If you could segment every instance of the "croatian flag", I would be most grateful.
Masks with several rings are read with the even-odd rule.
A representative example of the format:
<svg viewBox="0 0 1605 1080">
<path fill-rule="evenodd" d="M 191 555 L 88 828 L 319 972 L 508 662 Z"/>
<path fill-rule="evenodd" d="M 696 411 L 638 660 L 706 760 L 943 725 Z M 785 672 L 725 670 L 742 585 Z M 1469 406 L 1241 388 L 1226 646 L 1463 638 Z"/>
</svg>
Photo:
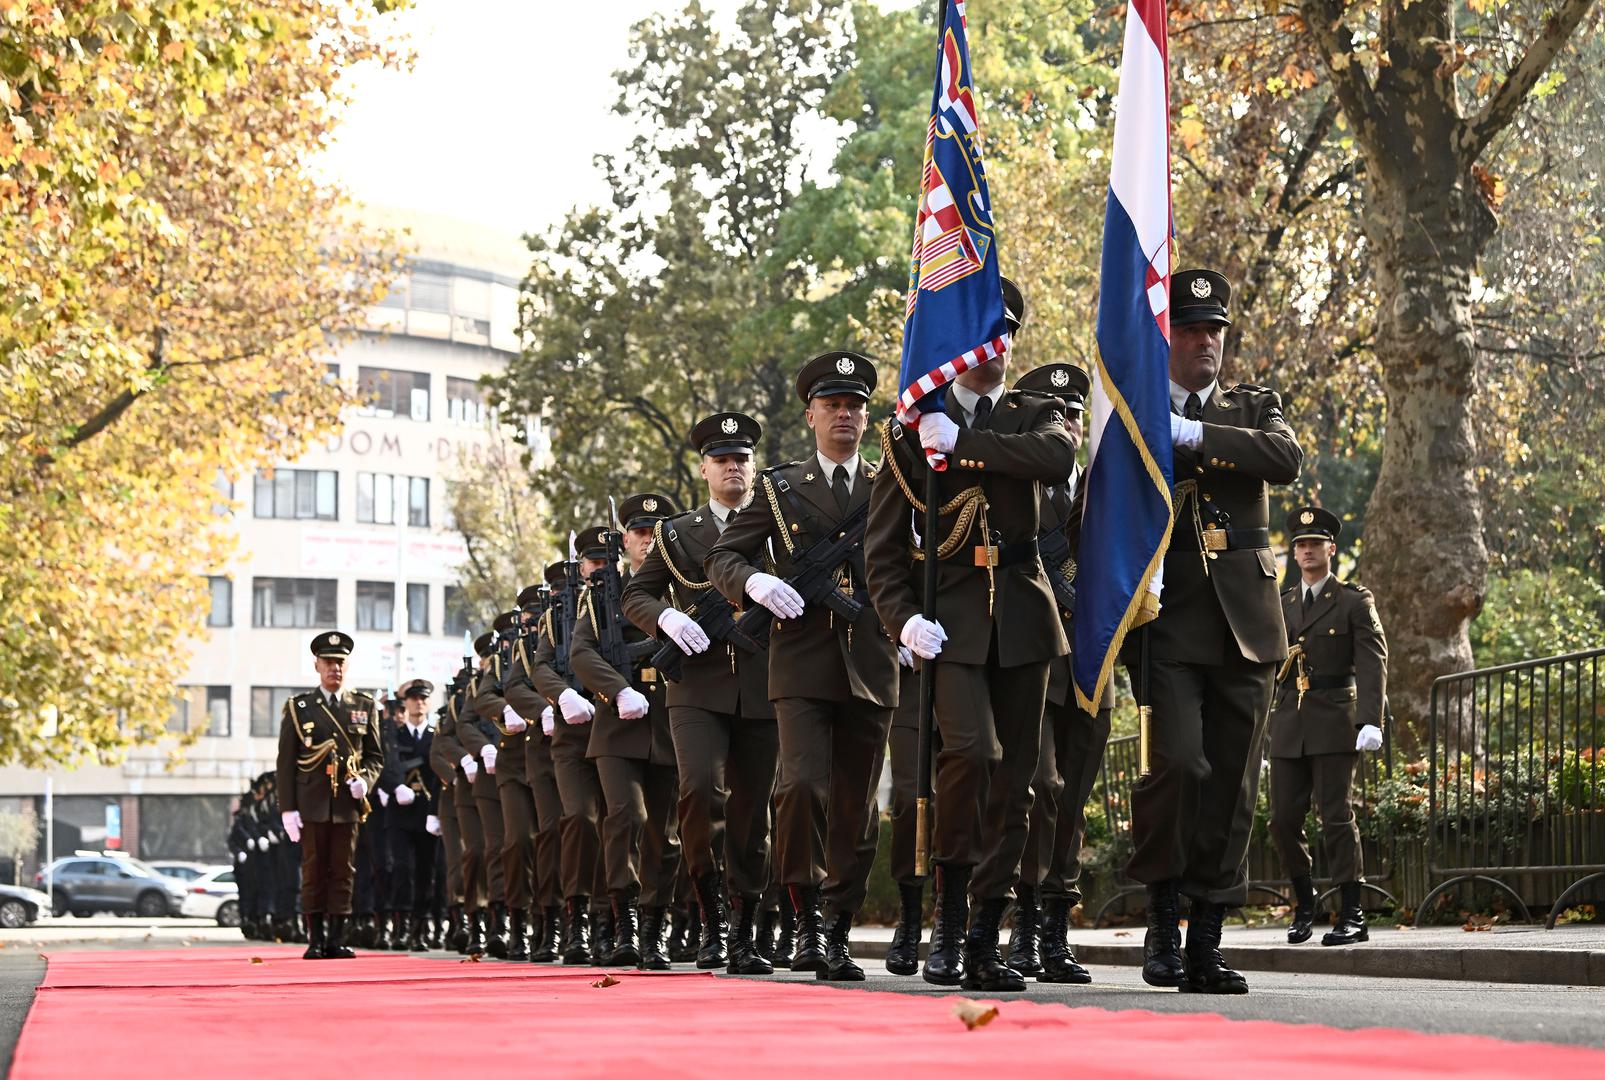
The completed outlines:
<svg viewBox="0 0 1605 1080">
<path fill-rule="evenodd" d="M 1172 523 L 1173 458 L 1169 393 L 1171 226 L 1166 10 L 1164 0 L 1128 0 L 1110 183 L 1103 240 L 1097 335 L 1099 357 L 1091 381 L 1089 458 L 1079 552 L 1074 627 L 1073 677 L 1079 705 L 1092 712 L 1101 698 L 1127 631 L 1157 616 L 1164 555 Z"/>
<path fill-rule="evenodd" d="M 949 0 L 942 8 L 934 94 L 926 138 L 921 191 L 911 257 L 897 411 L 898 421 L 917 427 L 921 414 L 943 408 L 947 384 L 961 373 L 994 358 L 1008 347 L 1000 278 L 967 45 L 964 0 Z M 945 458 L 928 454 L 932 468 L 945 469 Z"/>
</svg>

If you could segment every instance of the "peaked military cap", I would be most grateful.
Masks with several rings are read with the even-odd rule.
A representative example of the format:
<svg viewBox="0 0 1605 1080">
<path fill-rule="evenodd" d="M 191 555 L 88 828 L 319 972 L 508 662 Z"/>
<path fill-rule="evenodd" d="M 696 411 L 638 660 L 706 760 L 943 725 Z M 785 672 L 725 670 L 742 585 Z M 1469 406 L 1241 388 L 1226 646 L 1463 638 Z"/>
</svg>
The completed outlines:
<svg viewBox="0 0 1605 1080">
<path fill-rule="evenodd" d="M 548 565 L 544 572 L 545 581 L 550 585 L 561 585 L 565 583 L 567 561 L 559 560 Z"/>
<path fill-rule="evenodd" d="M 756 443 L 762 434 L 762 426 L 752 417 L 736 412 L 719 412 L 704 418 L 693 427 L 691 434 L 691 443 L 703 456 L 724 456 L 737 455 L 750 456 Z"/>
<path fill-rule="evenodd" d="M 517 608 L 499 614 L 494 621 L 493 630 L 500 635 L 504 635 L 515 629 L 519 623 L 521 613 Z"/>
<path fill-rule="evenodd" d="M 1208 269 L 1189 269 L 1173 273 L 1170 293 L 1172 326 L 1207 323 L 1223 326 L 1231 325 L 1229 315 L 1231 285 L 1223 274 Z"/>
<path fill-rule="evenodd" d="M 817 355 L 806 362 L 796 377 L 796 388 L 798 395 L 805 404 L 815 397 L 842 394 L 856 395 L 867 401 L 877 384 L 877 374 L 873 361 L 862 354 L 846 350 L 834 350 Z"/>
<path fill-rule="evenodd" d="M 674 500 L 664 495 L 652 493 L 639 493 L 627 497 L 619 508 L 619 524 L 623 529 L 650 528 L 658 521 L 678 513 Z"/>
<path fill-rule="evenodd" d="M 1294 510 L 1287 516 L 1287 528 L 1291 543 L 1307 539 L 1336 541 L 1342 530 L 1342 523 L 1337 516 L 1324 508 L 1313 506 L 1304 506 Z"/>
<path fill-rule="evenodd" d="M 1028 371 L 1016 381 L 1013 388 L 1052 395 L 1061 399 L 1067 409 L 1077 412 L 1084 411 L 1086 397 L 1090 388 L 1090 377 L 1082 367 L 1067 363 L 1051 363 Z"/>
<path fill-rule="evenodd" d="M 1007 277 L 1002 277 L 1001 280 L 1006 322 L 1008 329 L 1011 334 L 1019 331 L 1023 325 L 1026 313 L 1026 305 L 1022 290 L 1014 281 Z"/>
<path fill-rule="evenodd" d="M 490 632 L 485 632 L 474 639 L 473 646 L 476 654 L 482 658 L 488 656 L 493 650 L 492 642 L 494 635 Z"/>
<path fill-rule="evenodd" d="M 398 694 L 403 700 L 413 698 L 426 699 L 434 692 L 434 685 L 430 681 L 420 678 L 416 678 L 403 684 L 398 690 Z"/>
<path fill-rule="evenodd" d="M 542 599 L 542 590 L 544 586 L 541 582 L 527 586 L 519 592 L 516 598 L 516 602 L 519 608 L 528 608 L 538 605 Z"/>
<path fill-rule="evenodd" d="M 577 536 L 575 544 L 579 558 L 596 559 L 607 559 L 609 555 L 608 542 L 609 527 L 605 525 L 594 525 L 582 530 Z"/>
<path fill-rule="evenodd" d="M 354 640 L 351 636 L 339 631 L 320 632 L 310 642 L 310 649 L 314 657 L 346 659 L 354 649 Z"/>
</svg>

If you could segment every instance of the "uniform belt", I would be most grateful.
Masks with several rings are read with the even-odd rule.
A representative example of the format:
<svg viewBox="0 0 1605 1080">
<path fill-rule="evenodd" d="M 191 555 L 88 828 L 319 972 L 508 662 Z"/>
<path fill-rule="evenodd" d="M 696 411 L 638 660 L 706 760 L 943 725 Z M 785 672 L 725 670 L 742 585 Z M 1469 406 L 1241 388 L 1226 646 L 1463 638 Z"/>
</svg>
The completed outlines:
<svg viewBox="0 0 1605 1080">
<path fill-rule="evenodd" d="M 1317 690 L 1326 690 L 1351 688 L 1356 686 L 1356 680 L 1353 675 L 1339 676 L 1321 676 L 1317 675 L 1308 677 L 1308 689 Z"/>
<path fill-rule="evenodd" d="M 996 563 L 998 567 L 1008 566 L 1036 560 L 1039 554 L 1038 548 L 1034 539 L 1021 542 L 1000 544 Z"/>
<path fill-rule="evenodd" d="M 1243 529 L 1221 528 L 1217 526 L 1206 526 L 1201 534 L 1204 551 L 1243 550 L 1265 548 L 1270 548 L 1269 529 Z"/>
</svg>

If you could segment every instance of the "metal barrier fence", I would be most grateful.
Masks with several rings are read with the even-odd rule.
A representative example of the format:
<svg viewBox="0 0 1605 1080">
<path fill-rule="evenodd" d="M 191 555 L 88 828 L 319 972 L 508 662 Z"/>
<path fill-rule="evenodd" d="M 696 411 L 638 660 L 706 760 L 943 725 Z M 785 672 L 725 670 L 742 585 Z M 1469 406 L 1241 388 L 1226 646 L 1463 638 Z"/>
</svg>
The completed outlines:
<svg viewBox="0 0 1605 1080">
<path fill-rule="evenodd" d="M 1605 751 L 1601 745 L 1605 716 L 1599 685 L 1604 648 L 1445 676 L 1435 681 L 1431 692 L 1428 852 L 1429 874 L 1443 877 L 1417 908 L 1417 921 L 1437 897 L 1468 882 L 1481 882 L 1513 898 L 1523 917 L 1531 921 L 1528 903 L 1549 902 L 1548 927 L 1591 885 L 1605 878 Z"/>
</svg>

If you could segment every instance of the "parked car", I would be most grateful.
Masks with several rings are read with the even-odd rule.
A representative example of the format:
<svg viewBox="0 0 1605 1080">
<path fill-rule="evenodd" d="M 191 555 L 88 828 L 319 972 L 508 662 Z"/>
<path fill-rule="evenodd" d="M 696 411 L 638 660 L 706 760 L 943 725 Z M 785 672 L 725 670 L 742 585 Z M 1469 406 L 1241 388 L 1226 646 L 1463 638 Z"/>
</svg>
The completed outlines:
<svg viewBox="0 0 1605 1080">
<path fill-rule="evenodd" d="M 219 926 L 234 927 L 240 926 L 240 912 L 238 900 L 238 887 L 233 868 L 228 866 L 212 868 L 188 883 L 188 889 L 180 908 L 180 914 L 186 917 L 207 918 L 215 919 Z"/>
<path fill-rule="evenodd" d="M 192 882 L 218 865 L 189 861 L 163 860 L 147 860 L 146 864 L 160 874 L 184 882 Z"/>
<path fill-rule="evenodd" d="M 48 919 L 52 917 L 49 897 L 44 893 L 30 888 L 0 884 L 0 928 L 9 929 L 23 928 L 41 918 Z"/>
<path fill-rule="evenodd" d="M 186 883 L 163 876 L 143 862 L 125 855 L 113 855 L 77 851 L 74 855 L 59 858 L 35 875 L 35 887 L 44 892 L 53 882 L 53 912 L 58 918 L 70 912 L 77 917 L 87 917 L 98 912 L 110 912 L 151 918 L 171 916 L 176 913 L 186 894 Z"/>
</svg>

